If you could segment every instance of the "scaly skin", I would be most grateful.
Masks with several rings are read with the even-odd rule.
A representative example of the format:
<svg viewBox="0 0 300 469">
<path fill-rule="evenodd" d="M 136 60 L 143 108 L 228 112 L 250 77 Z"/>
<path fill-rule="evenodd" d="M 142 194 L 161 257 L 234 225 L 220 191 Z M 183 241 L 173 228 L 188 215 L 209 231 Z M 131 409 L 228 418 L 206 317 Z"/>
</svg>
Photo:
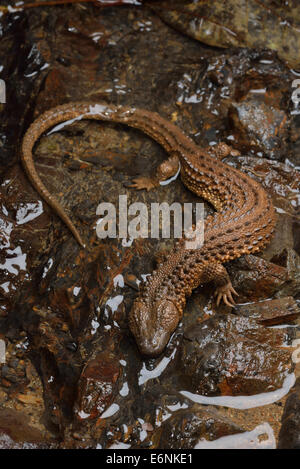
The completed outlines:
<svg viewBox="0 0 300 469">
<path fill-rule="evenodd" d="M 216 215 L 207 217 L 205 221 L 205 236 L 204 245 L 198 249 L 187 249 L 184 240 L 179 241 L 167 257 L 151 275 L 141 290 L 129 314 L 129 325 L 141 352 L 146 355 L 157 356 L 162 352 L 181 319 L 187 296 L 199 285 L 214 280 L 216 288 L 217 305 L 222 300 L 232 307 L 234 303 L 232 295 L 237 294 L 233 288 L 226 270 L 222 264 L 238 257 L 261 250 L 269 241 L 275 225 L 275 212 L 270 199 L 260 184 L 238 170 L 223 163 L 220 159 L 229 154 L 236 154 L 233 149 L 223 143 L 211 148 L 200 148 L 188 137 L 174 125 L 153 112 L 132 108 L 102 104 L 82 103 L 65 104 L 52 109 L 41 115 L 30 127 L 24 137 L 22 149 L 22 161 L 31 182 L 43 198 L 56 212 L 69 228 L 81 246 L 84 246 L 81 236 L 62 207 L 46 189 L 35 170 L 32 154 L 33 146 L 44 131 L 67 120 L 92 119 L 122 123 L 141 130 L 163 146 L 170 158 L 161 164 L 153 178 L 141 177 L 133 181 L 132 187 L 139 189 L 151 189 L 177 172 L 180 163 L 181 180 L 193 192 L 209 201 L 217 211 Z"/>
</svg>

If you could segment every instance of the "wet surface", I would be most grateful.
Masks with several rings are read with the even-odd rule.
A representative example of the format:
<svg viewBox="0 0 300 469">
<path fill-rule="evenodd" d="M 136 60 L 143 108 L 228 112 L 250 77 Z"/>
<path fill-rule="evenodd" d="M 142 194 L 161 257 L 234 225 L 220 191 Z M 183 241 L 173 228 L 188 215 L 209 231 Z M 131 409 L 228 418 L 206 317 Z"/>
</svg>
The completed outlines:
<svg viewBox="0 0 300 469">
<path fill-rule="evenodd" d="M 229 0 L 225 3 L 218 0 L 212 2 L 208 0 L 182 0 L 154 1 L 149 4 L 169 25 L 199 41 L 209 45 L 226 48 L 234 46 L 256 48 L 266 47 L 277 51 L 279 57 L 296 68 L 299 64 L 299 60 L 297 48 L 300 40 L 299 31 L 300 10 L 297 0 L 291 0 L 283 2 L 268 0 L 259 1 L 255 0 Z"/>
<path fill-rule="evenodd" d="M 7 81 L 7 103 L 1 104 L 0 153 L 0 244 L 0 338 L 6 342 L 6 362 L 0 365 L 0 447 L 118 448 L 273 447 L 286 441 L 298 441 L 299 421 L 287 424 L 294 403 L 291 390 L 299 374 L 294 345 L 299 338 L 299 140 L 299 111 L 291 100 L 292 82 L 297 76 L 272 51 L 249 49 L 219 49 L 202 44 L 166 25 L 152 9 L 135 5 L 100 9 L 91 5 L 71 5 L 32 9 L 1 16 L 1 78 Z M 37 170 L 48 189 L 62 202 L 89 248 L 82 250 L 62 223 L 30 185 L 19 162 L 21 137 L 33 118 L 53 106 L 75 100 L 103 101 L 153 110 L 172 120 L 200 145 L 207 146 L 223 140 L 240 150 L 243 155 L 225 160 L 259 181 L 271 195 L 278 215 L 277 229 L 272 242 L 259 256 L 245 256 L 226 266 L 239 296 L 238 308 L 215 307 L 211 285 L 199 287 L 188 301 L 183 319 L 162 357 L 143 360 L 128 329 L 127 317 L 139 283 L 155 266 L 155 252 L 172 246 L 172 240 L 142 239 L 99 239 L 96 234 L 98 204 L 103 201 L 118 205 L 119 195 L 127 195 L 129 202 L 192 202 L 196 199 L 178 180 L 149 192 L 130 189 L 127 184 L 137 175 L 149 175 L 165 156 L 159 145 L 138 131 L 117 125 L 85 121 L 77 121 L 44 135 L 34 149 Z M 281 419 L 286 398 L 287 402 L 281 430 Z M 206 203 L 206 214 L 214 210 Z"/>
<path fill-rule="evenodd" d="M 300 409 L 299 388 L 299 378 L 295 385 L 293 392 L 289 396 L 287 400 L 282 420 L 282 425 L 279 436 L 279 440 L 278 449 L 300 449 L 299 426 Z"/>
</svg>

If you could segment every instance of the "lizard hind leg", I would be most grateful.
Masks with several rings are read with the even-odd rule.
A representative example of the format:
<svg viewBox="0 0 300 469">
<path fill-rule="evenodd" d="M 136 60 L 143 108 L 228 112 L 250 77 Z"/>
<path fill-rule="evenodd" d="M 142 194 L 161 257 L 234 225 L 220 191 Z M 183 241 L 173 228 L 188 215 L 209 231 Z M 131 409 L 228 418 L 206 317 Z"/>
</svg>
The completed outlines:
<svg viewBox="0 0 300 469">
<path fill-rule="evenodd" d="M 144 176 L 137 177 L 132 180 L 132 184 L 128 186 L 134 188 L 138 190 L 145 189 L 148 191 L 160 185 L 160 182 L 165 181 L 174 176 L 175 176 L 179 169 L 179 160 L 177 155 L 174 154 L 160 164 L 157 168 L 154 176 L 150 177 Z"/>
</svg>

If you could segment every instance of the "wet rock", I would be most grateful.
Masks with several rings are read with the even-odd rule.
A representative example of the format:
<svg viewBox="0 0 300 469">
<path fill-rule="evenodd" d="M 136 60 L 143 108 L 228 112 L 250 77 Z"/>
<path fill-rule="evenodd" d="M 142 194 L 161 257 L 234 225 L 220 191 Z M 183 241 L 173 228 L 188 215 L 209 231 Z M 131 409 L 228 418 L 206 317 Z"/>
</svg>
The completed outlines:
<svg viewBox="0 0 300 469">
<path fill-rule="evenodd" d="M 297 304 L 293 297 L 288 297 L 284 298 L 281 298 L 268 301 L 263 301 L 258 303 L 246 305 L 240 305 L 236 307 L 237 314 L 247 315 L 254 319 L 259 323 L 266 326 L 276 325 L 292 321 L 299 317 L 300 313 L 300 309 Z"/>
<path fill-rule="evenodd" d="M 249 98 L 239 103 L 232 103 L 229 112 L 229 117 L 233 125 L 234 132 L 239 136 L 239 140 L 244 142 L 245 147 L 249 146 L 256 147 L 256 151 L 261 151 L 267 154 L 269 158 L 276 159 L 281 159 L 282 143 L 283 136 L 286 136 L 286 129 L 287 117 L 285 112 L 272 106 L 269 106 L 260 100 Z"/>
<path fill-rule="evenodd" d="M 34 443 L 18 443 L 14 442 L 14 440 L 10 438 L 8 434 L 1 432 L 0 433 L 0 448 L 1 450 L 6 449 L 37 449 L 38 445 Z M 46 444 L 44 447 L 45 447 L 46 450 Z"/>
<path fill-rule="evenodd" d="M 276 449 L 276 440 L 273 429 L 268 423 L 264 422 L 253 429 L 253 430 L 244 432 L 239 434 L 229 435 L 216 440 L 210 442 L 205 440 L 200 440 L 194 449 L 264 449 Z"/>
<path fill-rule="evenodd" d="M 300 116 L 297 111 L 296 114 L 291 117 L 290 126 L 290 130 L 291 150 L 291 154 L 289 157 L 293 164 L 296 166 L 300 167 Z"/>
<path fill-rule="evenodd" d="M 181 350 L 180 361 L 183 384 L 187 390 L 205 395 L 249 395 L 276 390 L 281 387 L 286 376 L 287 371 L 291 369 L 290 355 L 288 351 L 280 349 L 284 339 L 284 332 L 264 328 L 253 319 L 244 317 L 239 317 L 229 314 L 224 317 L 223 315 L 216 315 L 209 319 L 204 321 L 199 324 L 195 324 L 185 331 Z"/>
<path fill-rule="evenodd" d="M 45 402 L 47 413 L 48 425 L 55 425 L 56 431 L 60 431 L 64 428 L 66 416 L 71 416 L 76 392 L 76 384 L 78 380 L 81 368 L 81 361 L 80 354 L 68 350 L 67 345 L 70 341 L 70 334 L 62 330 L 61 326 L 62 322 L 48 311 L 48 321 L 41 321 L 37 328 L 32 347 L 32 353 L 43 383 Z"/>
<path fill-rule="evenodd" d="M 267 261 L 253 255 L 247 255 L 235 260 L 229 267 L 230 275 L 234 286 L 237 290 L 239 294 L 239 302 L 243 302 L 256 301 L 272 297 L 289 279 L 287 269 L 276 264 Z"/>
<path fill-rule="evenodd" d="M 241 3 L 236 0 L 230 0 L 225 3 L 221 1 L 210 2 L 183 0 L 171 0 L 159 2 L 151 2 L 150 6 L 169 24 L 176 29 L 189 36 L 208 45 L 222 48 L 237 47 L 267 48 L 277 51 L 279 57 L 289 63 L 291 67 L 298 68 L 299 62 L 298 52 L 300 40 L 300 36 L 297 27 L 299 23 L 300 10 L 297 4 L 274 2 L 263 3 L 252 0 L 248 0 L 246 8 L 241 8 Z"/>
<path fill-rule="evenodd" d="M 278 251 L 278 254 L 273 257 L 272 260 L 274 262 L 284 266 L 288 272 L 288 282 L 283 285 L 279 292 L 280 295 L 293 295 L 297 298 L 299 297 L 300 285 L 300 257 L 296 251 L 292 249 L 284 249 L 282 252 Z"/>
<path fill-rule="evenodd" d="M 2 40 L 0 47 L 1 60 L 3 60 L 3 68 L 1 71 L 1 78 L 7 83 L 5 105 L 0 104 L 1 121 L 0 126 L 0 164 L 6 168 L 18 159 L 18 152 L 15 148 L 22 137 L 28 116 L 31 112 L 31 106 L 47 72 L 46 70 L 47 66 L 46 61 L 36 46 L 28 26 L 28 18 L 24 14 L 3 15 L 2 10 L 1 19 L 0 32 Z M 11 54 L 5 53 L 9 49 Z"/>
<path fill-rule="evenodd" d="M 17 369 L 19 364 L 20 360 L 16 359 L 18 358 L 14 358 L 10 360 L 9 359 L 8 366 L 14 369 Z"/>
<path fill-rule="evenodd" d="M 227 435 L 233 435 L 244 431 L 235 423 L 229 419 L 224 417 L 222 414 L 212 407 L 208 406 L 204 409 L 199 406 L 195 405 L 188 409 L 178 410 L 169 418 L 155 431 L 151 437 L 153 448 L 184 449 L 193 449 L 198 442 L 202 439 L 212 441 Z"/>
<path fill-rule="evenodd" d="M 19 400 L 18 401 L 26 405 L 39 405 L 43 403 L 43 402 L 40 396 L 35 395 L 37 394 L 32 393 L 28 393 L 26 394 L 19 394 L 15 397 Z"/>
<path fill-rule="evenodd" d="M 278 446 L 279 449 L 300 449 L 300 382 L 299 377 L 296 382 L 295 387 L 291 394 L 288 397 L 285 405 L 284 412 L 282 418 L 282 425 L 280 430 Z"/>
<path fill-rule="evenodd" d="M 12 442 L 17 443 L 22 442 L 22 444 L 27 443 L 45 443 L 49 439 L 46 434 L 39 429 L 32 426 L 28 423 L 28 417 L 24 414 L 22 412 L 18 412 L 12 409 L 0 409 L 0 448 L 5 447 L 9 440 L 5 439 L 3 435 L 8 435 Z"/>
<path fill-rule="evenodd" d="M 278 217 L 278 222 L 270 243 L 264 250 L 261 255 L 264 259 L 270 261 L 283 267 L 288 268 L 287 255 L 288 257 L 287 251 L 292 252 L 295 244 L 293 229 L 294 227 L 294 221 L 290 214 L 286 213 L 280 213 Z M 290 275 L 290 269 L 288 269 L 289 273 Z"/>
<path fill-rule="evenodd" d="M 283 251 L 279 250 L 277 255 L 273 255 L 270 262 L 262 258 L 251 255 L 244 256 L 234 261 L 229 265 L 228 270 L 233 283 L 239 294 L 239 303 L 254 301 L 253 302 L 273 297 L 298 296 L 300 287 L 300 256 L 292 249 L 284 249 Z M 274 249 L 271 245 L 269 253 L 274 254 Z M 267 252 L 266 257 L 271 257 Z M 266 254 L 262 253 L 263 257 Z"/>
<path fill-rule="evenodd" d="M 1 389 L 0 390 L 0 404 L 2 405 L 8 398 L 8 396 L 6 392 Z"/>
<path fill-rule="evenodd" d="M 120 372 L 120 364 L 117 356 L 110 352 L 101 352 L 87 363 L 81 375 L 78 387 L 78 397 L 75 406 L 75 413 L 80 420 L 89 419 L 93 419 L 100 416 L 110 404 L 117 390 L 117 383 Z"/>
<path fill-rule="evenodd" d="M 0 365 L 0 375 L 1 381 L 0 379 L 1 384 L 7 388 L 11 388 L 15 393 L 17 390 L 21 390 L 28 384 L 25 371 L 24 363 L 14 358 L 15 359 L 9 359 L 6 364 Z M 7 352 L 7 357 L 9 357 L 9 352 Z"/>
<path fill-rule="evenodd" d="M 30 187 L 27 179 L 24 173 L 20 167 L 14 166 L 7 171 L 5 180 L 0 186 L 0 196 L 3 201 L 0 211 L 0 223 L 1 227 L 0 244 L 1 248 L 0 259 L 0 265 L 1 281 L 0 286 L 3 305 L 6 311 L 11 311 L 17 299 L 16 291 L 21 291 L 25 284 L 28 291 L 32 290 L 31 262 L 37 253 L 38 249 L 43 245 L 45 250 L 45 237 L 47 217 L 44 211 L 42 202 L 38 199 L 34 190 Z"/>
<path fill-rule="evenodd" d="M 7 365 L 3 365 L 1 371 L 1 377 L 11 382 L 12 383 L 17 383 L 18 381 L 18 376 L 14 370 L 10 369 Z"/>
</svg>

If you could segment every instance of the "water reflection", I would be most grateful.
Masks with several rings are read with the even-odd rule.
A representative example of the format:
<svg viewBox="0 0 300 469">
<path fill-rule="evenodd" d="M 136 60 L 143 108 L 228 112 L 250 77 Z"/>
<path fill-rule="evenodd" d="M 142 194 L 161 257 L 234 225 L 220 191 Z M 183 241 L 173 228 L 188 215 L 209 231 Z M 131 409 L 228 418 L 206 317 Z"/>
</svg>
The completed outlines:
<svg viewBox="0 0 300 469">
<path fill-rule="evenodd" d="M 246 396 L 219 396 L 211 397 L 199 395 L 188 391 L 180 391 L 180 394 L 194 402 L 199 404 L 214 405 L 233 408 L 238 409 L 248 409 L 262 406 L 271 404 L 279 400 L 287 394 L 294 384 L 296 379 L 294 373 L 287 375 L 284 381 L 282 388 L 276 390 L 268 393 L 263 393 L 254 395 Z"/>
</svg>

